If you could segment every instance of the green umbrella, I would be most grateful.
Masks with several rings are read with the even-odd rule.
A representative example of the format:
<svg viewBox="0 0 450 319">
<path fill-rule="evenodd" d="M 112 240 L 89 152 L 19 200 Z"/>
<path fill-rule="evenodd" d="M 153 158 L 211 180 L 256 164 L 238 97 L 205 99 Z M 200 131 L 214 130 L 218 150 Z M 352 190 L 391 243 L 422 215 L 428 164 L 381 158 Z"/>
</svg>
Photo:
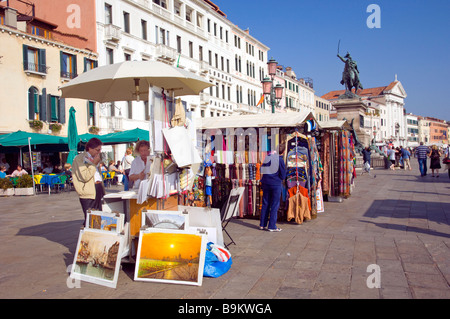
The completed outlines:
<svg viewBox="0 0 450 319">
<path fill-rule="evenodd" d="M 77 155 L 78 154 L 77 150 L 78 142 L 78 134 L 75 115 L 76 111 L 73 105 L 70 109 L 69 121 L 68 126 L 68 140 L 69 154 L 67 159 L 67 163 L 72 164 L 74 159 Z"/>
<path fill-rule="evenodd" d="M 117 132 L 104 135 L 100 137 L 100 138 L 104 144 L 111 144 L 130 143 L 134 143 L 140 140 L 149 140 L 149 131 L 138 128 L 130 130 Z"/>
</svg>

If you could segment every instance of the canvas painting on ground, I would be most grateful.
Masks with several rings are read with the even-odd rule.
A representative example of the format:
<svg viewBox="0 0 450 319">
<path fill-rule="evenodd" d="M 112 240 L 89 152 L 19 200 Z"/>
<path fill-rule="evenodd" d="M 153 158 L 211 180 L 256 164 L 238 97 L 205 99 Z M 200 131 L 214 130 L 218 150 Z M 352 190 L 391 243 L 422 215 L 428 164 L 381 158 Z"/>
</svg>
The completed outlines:
<svg viewBox="0 0 450 319">
<path fill-rule="evenodd" d="M 202 282 L 206 247 L 206 236 L 201 234 L 189 233 L 182 233 L 178 231 L 147 229 L 140 232 L 139 242 L 134 280 L 139 281 L 148 281 L 202 286 Z"/>
<path fill-rule="evenodd" d="M 76 279 L 109 287 L 116 288 L 120 266 L 123 244 L 123 236 L 113 232 L 108 232 L 89 229 L 85 229 L 80 231 L 75 257 L 72 266 L 70 277 Z"/>
<path fill-rule="evenodd" d="M 96 229 L 106 231 L 110 231 L 119 233 L 123 231 L 124 225 L 124 215 L 119 213 L 113 213 L 98 211 L 90 211 L 87 215 L 86 227 L 92 229 Z"/>
<path fill-rule="evenodd" d="M 189 214 L 176 211 L 143 211 L 142 214 L 142 227 L 155 228 L 159 229 L 180 230 L 187 230 L 189 226 Z"/>
</svg>

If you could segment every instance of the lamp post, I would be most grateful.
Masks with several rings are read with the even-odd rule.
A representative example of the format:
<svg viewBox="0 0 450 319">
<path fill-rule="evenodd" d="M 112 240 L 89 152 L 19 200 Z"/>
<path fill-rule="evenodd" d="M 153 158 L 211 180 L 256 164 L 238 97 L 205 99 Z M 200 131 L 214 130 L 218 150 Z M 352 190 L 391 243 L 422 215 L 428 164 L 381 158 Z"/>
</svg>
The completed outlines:
<svg viewBox="0 0 450 319">
<path fill-rule="evenodd" d="M 272 113 L 275 113 L 275 107 L 279 105 L 281 98 L 282 100 L 283 91 L 284 87 L 280 84 L 274 85 L 274 76 L 275 78 L 278 63 L 272 58 L 268 61 L 268 72 L 270 77 L 265 77 L 262 81 L 263 90 L 263 94 L 270 99 L 270 103 L 272 107 Z"/>
</svg>

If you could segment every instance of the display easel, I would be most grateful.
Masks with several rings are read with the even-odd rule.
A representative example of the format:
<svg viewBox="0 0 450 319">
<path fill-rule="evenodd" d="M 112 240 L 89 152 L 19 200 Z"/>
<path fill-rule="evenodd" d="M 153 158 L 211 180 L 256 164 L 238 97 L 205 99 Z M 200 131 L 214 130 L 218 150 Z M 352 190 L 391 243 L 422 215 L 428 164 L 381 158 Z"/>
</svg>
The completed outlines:
<svg viewBox="0 0 450 319">
<path fill-rule="evenodd" d="M 236 245 L 236 244 L 226 229 L 227 225 L 233 217 L 238 216 L 239 208 L 239 204 L 241 200 L 245 188 L 239 187 L 231 190 L 229 197 L 226 203 L 223 208 L 221 213 L 222 229 L 227 235 L 231 241 L 231 242 L 225 245 L 226 248 L 232 244 Z"/>
</svg>

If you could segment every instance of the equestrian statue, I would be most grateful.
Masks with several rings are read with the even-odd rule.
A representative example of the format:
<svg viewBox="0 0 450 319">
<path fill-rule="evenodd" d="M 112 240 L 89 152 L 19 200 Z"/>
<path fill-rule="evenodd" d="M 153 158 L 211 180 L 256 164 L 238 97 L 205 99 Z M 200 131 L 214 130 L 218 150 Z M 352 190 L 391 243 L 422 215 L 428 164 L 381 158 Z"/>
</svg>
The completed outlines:
<svg viewBox="0 0 450 319">
<path fill-rule="evenodd" d="M 339 52 L 337 55 L 341 61 L 345 63 L 345 67 L 342 76 L 341 85 L 345 85 L 346 90 L 345 94 L 339 98 L 355 98 L 359 96 L 357 94 L 359 89 L 363 89 L 362 85 L 359 78 L 359 72 L 356 61 L 353 60 L 350 54 L 348 51 L 344 58 L 339 55 Z M 355 89 L 355 93 L 351 92 L 354 87 Z"/>
</svg>

